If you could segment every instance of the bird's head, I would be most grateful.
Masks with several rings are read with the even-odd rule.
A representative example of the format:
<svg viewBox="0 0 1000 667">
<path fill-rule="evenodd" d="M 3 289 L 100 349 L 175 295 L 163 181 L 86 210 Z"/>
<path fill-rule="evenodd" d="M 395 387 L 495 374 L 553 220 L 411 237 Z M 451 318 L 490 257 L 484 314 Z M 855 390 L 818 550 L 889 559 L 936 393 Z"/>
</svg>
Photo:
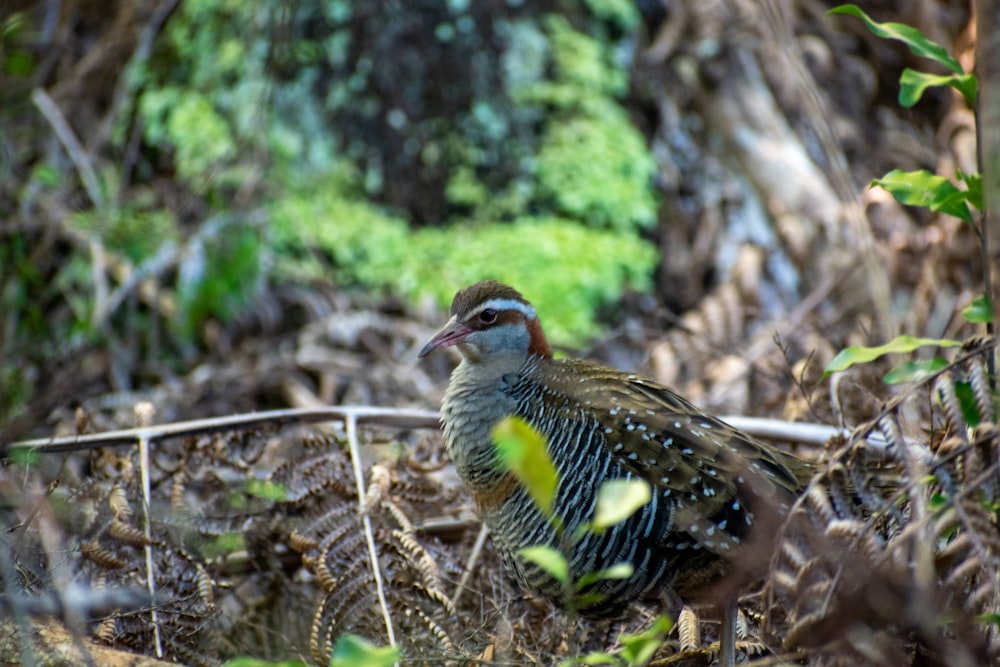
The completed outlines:
<svg viewBox="0 0 1000 667">
<path fill-rule="evenodd" d="M 473 363 L 511 354 L 526 356 L 530 354 L 551 358 L 552 353 L 533 306 L 516 289 L 495 281 L 483 281 L 459 291 L 452 302 L 450 320 L 425 346 L 418 355 L 421 359 L 437 349 L 456 346 L 465 358 Z"/>
</svg>

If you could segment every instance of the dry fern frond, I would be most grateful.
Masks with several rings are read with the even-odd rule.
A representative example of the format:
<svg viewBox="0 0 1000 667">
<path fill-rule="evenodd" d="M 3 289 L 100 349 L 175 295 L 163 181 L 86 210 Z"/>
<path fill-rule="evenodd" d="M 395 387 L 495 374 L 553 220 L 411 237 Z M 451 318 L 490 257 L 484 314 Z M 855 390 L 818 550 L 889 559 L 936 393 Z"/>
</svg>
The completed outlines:
<svg viewBox="0 0 1000 667">
<path fill-rule="evenodd" d="M 875 453 L 858 437 L 834 455 L 832 464 L 797 503 L 782 533 L 766 589 L 769 598 L 778 602 L 771 621 L 781 615 L 788 625 L 782 628 L 785 646 L 806 649 L 814 664 L 841 664 L 852 659 L 869 664 L 890 665 L 909 660 L 915 651 L 934 656 L 935 665 L 984 665 L 998 652 L 997 627 L 984 621 L 1000 613 L 1000 533 L 996 509 L 1000 443 L 993 410 L 994 400 L 986 377 L 981 347 L 963 350 L 957 361 L 930 382 L 939 411 L 930 415 L 931 423 L 945 425 L 947 435 L 924 443 L 904 437 L 899 416 L 919 392 L 913 391 L 890 402 L 879 419 L 858 435 L 863 436 L 877 427 L 888 445 Z M 976 412 L 972 425 L 966 419 Z"/>
</svg>

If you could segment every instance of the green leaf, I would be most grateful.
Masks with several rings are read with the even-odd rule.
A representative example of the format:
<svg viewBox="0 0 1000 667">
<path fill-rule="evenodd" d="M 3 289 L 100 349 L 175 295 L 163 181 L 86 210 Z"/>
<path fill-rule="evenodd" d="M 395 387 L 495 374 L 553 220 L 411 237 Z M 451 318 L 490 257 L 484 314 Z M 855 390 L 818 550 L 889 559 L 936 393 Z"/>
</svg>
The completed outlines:
<svg viewBox="0 0 1000 667">
<path fill-rule="evenodd" d="M 871 347 L 854 345 L 846 348 L 836 355 L 824 371 L 823 378 L 827 377 L 832 373 L 846 370 L 859 363 L 867 363 L 891 353 L 908 353 L 925 346 L 952 347 L 960 346 L 961 342 L 948 339 L 939 339 L 917 338 L 904 334 L 881 346 Z"/>
<path fill-rule="evenodd" d="M 906 361 L 895 367 L 884 376 L 883 381 L 889 385 L 920 381 L 946 368 L 949 362 L 945 359 L 940 357 L 935 357 L 931 359 Z"/>
<path fill-rule="evenodd" d="M 245 537 L 243 533 L 237 532 L 226 532 L 214 537 L 207 537 L 200 544 L 200 550 L 201 554 L 208 558 L 212 558 L 221 556 L 225 556 L 246 548 Z"/>
<path fill-rule="evenodd" d="M 901 106 L 908 108 L 914 106 L 920 99 L 928 87 L 949 86 L 954 88 L 962 94 L 969 106 L 974 108 L 977 94 L 977 81 L 974 75 L 967 74 L 936 75 L 905 68 L 900 78 L 900 90 L 898 100 Z"/>
<path fill-rule="evenodd" d="M 542 545 L 535 545 L 520 549 L 518 553 L 523 559 L 536 565 L 542 569 L 558 582 L 565 584 L 569 578 L 569 570 L 568 563 L 563 555 L 556 549 Z"/>
<path fill-rule="evenodd" d="M 992 613 L 985 613 L 980 615 L 976 619 L 977 621 L 982 623 L 994 625 L 995 627 L 1000 628 L 1000 614 Z"/>
<path fill-rule="evenodd" d="M 289 490 L 282 485 L 265 480 L 251 479 L 246 482 L 246 494 L 267 500 L 272 500 L 278 502 L 286 501 L 289 497 Z"/>
<path fill-rule="evenodd" d="M 337 641 L 331 656 L 330 667 L 389 667 L 401 660 L 401 653 L 397 647 L 389 646 L 378 646 L 359 636 L 347 634 L 340 637 Z"/>
<path fill-rule="evenodd" d="M 601 570 L 594 572 L 589 572 L 581 576 L 574 586 L 579 591 L 599 581 L 608 580 L 626 579 L 632 575 L 634 571 L 634 567 L 629 563 L 622 562 Z"/>
<path fill-rule="evenodd" d="M 597 665 L 619 665 L 623 664 L 621 660 L 612 654 L 605 652 L 600 652 L 596 651 L 560 663 L 560 667 L 568 667 L 571 665 L 588 665 L 592 666 Z"/>
<path fill-rule="evenodd" d="M 499 423 L 493 431 L 493 440 L 502 462 L 519 480 L 525 487 L 536 504 L 546 516 L 552 517 L 555 495 L 558 484 L 558 473 L 548 453 L 545 438 L 533 427 L 524 420 L 515 416 L 509 416 Z"/>
<path fill-rule="evenodd" d="M 12 447 L 7 451 L 5 456 L 11 465 L 15 465 L 25 468 L 31 468 L 36 466 L 41 458 L 38 450 L 30 447 Z"/>
<path fill-rule="evenodd" d="M 620 655 L 631 665 L 643 665 L 650 660 L 663 643 L 673 624 L 669 618 L 661 615 L 657 617 L 650 628 L 641 633 L 631 635 L 623 634 L 619 639 L 623 647 Z"/>
<path fill-rule="evenodd" d="M 902 42 L 908 46 L 912 53 L 918 56 L 928 58 L 942 65 L 956 74 L 964 74 L 964 70 L 958 61 L 949 55 L 945 48 L 929 39 L 919 30 L 907 25 L 893 22 L 879 23 L 874 21 L 855 4 L 846 4 L 831 9 L 827 13 L 833 15 L 837 14 L 854 16 L 864 21 L 869 30 L 876 36 L 887 39 L 894 39 Z"/>
<path fill-rule="evenodd" d="M 966 184 L 968 193 L 967 197 L 969 204 L 981 211 L 984 207 L 983 203 L 982 188 L 982 179 L 979 173 L 966 174 L 958 169 L 956 176 Z"/>
<path fill-rule="evenodd" d="M 967 425 L 971 427 L 978 426 L 982 421 L 978 405 L 975 399 L 975 395 L 970 384 L 965 382 L 957 382 L 955 385 L 955 393 Z"/>
<path fill-rule="evenodd" d="M 965 320 L 971 323 L 978 324 L 986 324 L 993 321 L 993 308 L 989 298 L 984 295 L 976 298 L 970 305 L 963 309 L 962 314 Z"/>
<path fill-rule="evenodd" d="M 936 510 L 941 508 L 948 504 L 949 500 L 947 497 L 939 492 L 934 492 L 928 500 L 928 507 L 932 510 Z"/>
<path fill-rule="evenodd" d="M 307 667 L 306 663 L 298 661 L 284 661 L 274 662 L 245 656 L 232 659 L 224 663 L 222 667 Z"/>
<path fill-rule="evenodd" d="M 871 187 L 880 186 L 892 194 L 896 200 L 903 204 L 926 207 L 933 211 L 938 211 L 949 214 L 971 223 L 973 218 L 966 202 L 970 195 L 968 191 L 959 190 L 950 180 L 933 174 L 926 170 L 908 172 L 896 169 L 888 173 L 880 179 L 874 179 L 871 183 Z"/>
<path fill-rule="evenodd" d="M 598 533 L 609 527 L 622 522 L 651 500 L 651 487 L 645 480 L 635 478 L 629 479 L 616 479 L 605 482 L 600 486 L 597 496 L 594 517 L 591 523 L 591 530 Z"/>
</svg>

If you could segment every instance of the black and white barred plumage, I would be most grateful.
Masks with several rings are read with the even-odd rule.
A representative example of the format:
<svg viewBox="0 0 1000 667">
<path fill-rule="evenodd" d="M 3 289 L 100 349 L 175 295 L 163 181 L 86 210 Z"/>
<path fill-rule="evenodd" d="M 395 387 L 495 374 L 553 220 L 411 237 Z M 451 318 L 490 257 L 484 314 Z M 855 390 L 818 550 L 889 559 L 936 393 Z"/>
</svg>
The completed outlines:
<svg viewBox="0 0 1000 667">
<path fill-rule="evenodd" d="M 615 615 L 639 597 L 663 596 L 671 587 L 682 596 L 695 594 L 732 569 L 732 563 L 749 556 L 746 545 L 761 517 L 781 515 L 800 491 L 811 473 L 810 464 L 763 444 L 699 410 L 667 388 L 651 380 L 583 360 L 554 359 L 533 307 L 513 288 L 487 280 L 459 292 L 453 301 L 450 321 L 421 352 L 421 357 L 440 347 L 457 346 L 464 358 L 453 374 L 441 409 L 448 452 L 492 531 L 494 542 L 507 568 L 525 588 L 565 606 L 562 587 L 535 565 L 524 562 L 517 553 L 522 547 L 540 544 L 568 550 L 572 579 L 625 562 L 634 566 L 629 578 L 602 580 L 590 587 L 579 612 L 595 616 Z M 522 417 L 543 435 L 560 477 L 554 511 L 564 525 L 564 535 L 574 535 L 579 526 L 593 518 L 595 496 L 602 482 L 637 476 L 652 485 L 653 499 L 625 521 L 599 534 L 587 533 L 577 542 L 559 544 L 556 532 L 514 477 L 498 463 L 490 432 L 508 414 Z"/>
</svg>

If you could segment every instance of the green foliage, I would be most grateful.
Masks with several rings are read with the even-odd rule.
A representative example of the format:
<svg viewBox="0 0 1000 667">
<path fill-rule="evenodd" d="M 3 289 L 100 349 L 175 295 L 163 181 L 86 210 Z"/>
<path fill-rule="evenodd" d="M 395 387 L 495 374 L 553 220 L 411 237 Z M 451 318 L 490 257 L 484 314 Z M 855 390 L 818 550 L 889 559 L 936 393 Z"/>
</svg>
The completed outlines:
<svg viewBox="0 0 1000 667">
<path fill-rule="evenodd" d="M 585 4 L 593 15 L 600 20 L 608 22 L 623 30 L 631 30 L 637 28 L 640 18 L 635 3 L 628 0 L 584 0 Z"/>
<path fill-rule="evenodd" d="M 163 244 L 177 241 L 180 235 L 173 214 L 167 209 L 142 206 L 142 202 L 129 202 L 122 206 L 112 207 L 102 211 L 92 209 L 71 213 L 66 222 L 67 226 L 87 236 L 100 239 L 105 248 L 138 263 L 154 255 Z"/>
<path fill-rule="evenodd" d="M 550 41 L 551 57 L 554 74 L 552 82 L 541 82 L 532 90 L 526 91 L 526 96 L 530 101 L 547 103 L 562 109 L 588 108 L 592 104 L 603 105 L 604 101 L 623 95 L 627 88 L 627 72 L 614 64 L 610 49 L 595 39 L 573 29 L 568 20 L 563 16 L 552 14 L 546 16 L 543 22 Z M 589 97 L 580 94 L 589 92 Z"/>
<path fill-rule="evenodd" d="M 289 500 L 289 491 L 285 486 L 264 480 L 256 479 L 251 479 L 246 482 L 245 492 L 251 496 L 277 502 L 283 502 Z"/>
<path fill-rule="evenodd" d="M 601 487 L 597 496 L 594 519 L 590 522 L 590 530 L 598 533 L 625 520 L 642 507 L 651 501 L 652 495 L 651 488 L 647 481 L 637 478 L 611 480 L 604 483 Z"/>
<path fill-rule="evenodd" d="M 0 25 L 0 66 L 5 73 L 17 77 L 30 77 L 34 68 L 34 61 L 30 52 L 20 46 L 27 24 L 25 16 L 22 12 L 16 12 L 4 18 Z"/>
<path fill-rule="evenodd" d="M 983 420 L 984 416 L 980 414 L 978 404 L 976 400 L 974 392 L 970 384 L 966 382 L 955 382 L 955 389 L 956 396 L 965 421 L 968 426 L 973 428 L 979 425 Z"/>
<path fill-rule="evenodd" d="M 901 204 L 921 206 L 936 212 L 939 211 L 959 218 L 968 223 L 974 222 L 968 203 L 974 194 L 967 190 L 960 190 L 948 179 L 932 174 L 925 170 L 906 172 L 898 169 L 890 172 L 884 176 L 871 182 L 871 187 L 879 186 L 888 191 Z"/>
<path fill-rule="evenodd" d="M 962 313 L 965 320 L 971 323 L 978 324 L 986 324 L 993 321 L 994 314 L 993 305 L 990 299 L 985 296 L 979 296 L 968 306 L 964 309 Z"/>
<path fill-rule="evenodd" d="M 845 4 L 829 10 L 828 14 L 840 14 L 853 16 L 862 20 L 873 34 L 881 38 L 897 40 L 907 45 L 913 54 L 932 60 L 952 72 L 951 76 L 939 76 L 915 71 L 909 68 L 905 69 L 900 79 L 901 85 L 899 100 L 901 106 L 908 108 L 917 103 L 927 87 L 942 86 L 952 86 L 962 94 L 970 108 L 976 109 L 977 81 L 974 75 L 965 73 L 959 62 L 948 54 L 945 48 L 929 39 L 920 30 L 904 24 L 891 22 L 883 23 L 875 22 L 855 4 Z"/>
<path fill-rule="evenodd" d="M 199 540 L 197 545 L 199 552 L 207 558 L 213 558 L 228 555 L 246 548 L 245 535 L 242 533 L 231 532 L 233 533 L 224 533 L 214 537 L 206 536 Z M 231 503 L 234 509 L 239 509 L 242 505 L 238 503 Z"/>
<path fill-rule="evenodd" d="M 856 5 L 848 4 L 829 10 L 828 14 L 842 14 L 860 18 L 873 34 L 881 38 L 901 41 L 917 56 L 927 58 L 951 71 L 952 75 L 942 76 L 905 69 L 901 77 L 900 104 L 908 108 L 917 103 L 926 89 L 936 86 L 951 86 L 960 92 L 971 109 L 976 110 L 977 80 L 974 75 L 965 73 L 959 62 L 947 53 L 945 48 L 929 39 L 920 31 L 903 23 L 876 23 Z M 950 180 L 923 170 L 909 172 L 897 169 L 871 182 L 871 187 L 880 186 L 902 204 L 924 207 L 932 211 L 949 214 L 970 224 L 974 223 L 972 208 L 983 210 L 982 184 L 980 175 L 957 171 L 956 179 L 966 186 L 962 190 Z M 852 346 L 838 353 L 824 371 L 823 378 L 857 364 L 870 362 L 888 353 L 909 352 L 924 346 L 954 347 L 962 343 L 953 340 L 916 338 L 903 335 L 884 345 L 875 347 Z M 918 381 L 938 373 L 949 365 L 945 358 L 935 357 L 930 359 L 906 361 L 892 369 L 883 379 L 888 384 Z M 962 312 L 967 321 L 975 323 L 992 322 L 992 307 L 987 297 L 981 296 Z M 969 405 L 975 407 L 970 395 Z"/>
<path fill-rule="evenodd" d="M 10 235 L 0 247 L 0 304 L 13 335 L 4 338 L 4 355 L 26 361 L 0 376 L 0 421 L 29 400 L 35 375 L 52 355 L 137 335 L 132 350 L 162 352 L 156 363 L 190 360 L 207 319 L 228 320 L 271 281 L 327 281 L 447 304 L 460 286 L 487 277 L 530 288 L 555 345 L 577 345 L 600 332 L 594 316 L 629 288 L 646 289 L 658 259 L 656 249 L 639 235 L 656 220 L 655 165 L 645 141 L 620 104 L 628 89 L 629 32 L 639 29 L 638 11 L 628 0 L 593 0 L 559 7 L 559 14 L 464 2 L 394 6 L 375 3 L 363 13 L 344 0 L 309 4 L 192 0 L 180 3 L 147 54 L 129 60 L 111 139 L 111 154 L 94 154 L 106 206 L 78 210 L 65 219 L 72 241 L 67 256 L 39 271 L 30 236 Z M 109 284 L 113 293 L 122 277 L 150 270 L 157 300 L 127 299 L 113 311 L 98 313 L 89 240 L 99 241 L 116 271 Z M 37 211 L 39 200 L 60 195 L 69 180 L 66 166 L 34 154 L 22 167 L 28 177 L 17 208 Z M 20 44 L 39 27 L 26 24 L 27 13 L 5 17 L 0 25 L 0 66 L 15 76 L 28 76 L 35 64 Z M 144 339 L 160 317 L 168 321 L 166 339 Z M 222 216 L 222 233 L 206 233 Z M 168 264 L 175 248 L 181 264 Z M 128 154 L 128 172 L 117 164 Z"/>
<path fill-rule="evenodd" d="M 917 338 L 907 335 L 902 335 L 885 344 L 872 347 L 852 345 L 838 353 L 825 369 L 823 374 L 824 378 L 835 372 L 844 371 L 857 364 L 871 362 L 887 354 L 896 353 L 908 353 L 920 348 L 928 346 L 941 347 L 956 347 L 961 345 L 960 340 Z"/>
<path fill-rule="evenodd" d="M 551 15 L 544 21 L 550 42 L 554 78 L 521 87 L 515 94 L 522 103 L 554 108 L 542 137 L 537 160 L 538 195 L 560 214 L 583 221 L 593 226 L 632 231 L 655 222 L 657 203 L 650 186 L 657 167 L 644 139 L 615 100 L 626 91 L 628 73 L 615 63 L 609 47 L 575 30 L 564 17 Z"/>
<path fill-rule="evenodd" d="M 613 579 L 627 579 L 635 572 L 631 564 L 622 562 L 598 571 L 585 573 L 575 580 L 569 568 L 568 551 L 589 532 L 599 532 L 626 519 L 651 500 L 650 484 L 638 479 L 621 479 L 605 481 L 598 489 L 593 518 L 583 524 L 571 535 L 566 534 L 562 520 L 553 510 L 559 483 L 558 471 L 550 457 L 544 437 L 526 421 L 516 416 L 508 416 L 497 425 L 492 434 L 500 465 L 511 472 L 526 489 L 534 502 L 554 527 L 559 547 L 544 545 L 531 545 L 520 549 L 518 553 L 522 559 L 538 567 L 560 584 L 571 617 L 577 610 L 600 603 L 601 593 L 586 590 L 601 581 Z"/>
<path fill-rule="evenodd" d="M 565 586 L 570 583 L 569 566 L 566 557 L 557 549 L 543 545 L 534 545 L 519 549 L 519 554 L 523 559 L 538 566 L 556 581 Z"/>
<path fill-rule="evenodd" d="M 390 667 L 400 661 L 402 657 L 398 648 L 390 646 L 378 646 L 361 637 L 348 634 L 340 637 L 335 644 L 330 661 L 330 667 Z"/>
<path fill-rule="evenodd" d="M 619 107 L 608 104 L 605 114 L 597 115 L 578 115 L 561 122 L 553 121 L 544 138 L 538 157 L 539 193 L 553 202 L 554 208 L 560 213 L 596 226 L 629 232 L 635 228 L 653 225 L 656 218 L 656 202 L 649 185 L 655 170 L 655 163 L 648 151 L 644 140 Z"/>
<path fill-rule="evenodd" d="M 673 623 L 666 617 L 661 615 L 657 617 L 651 627 L 644 632 L 632 635 L 623 635 L 620 640 L 623 645 L 621 655 L 625 660 L 627 665 L 641 665 L 646 664 L 665 641 Z"/>
<path fill-rule="evenodd" d="M 623 646 L 617 653 L 593 652 L 561 662 L 559 667 L 570 667 L 574 665 L 612 665 L 618 667 L 639 667 L 648 663 L 659 649 L 666 641 L 667 636 L 673 625 L 670 619 L 661 615 L 656 618 L 648 629 L 640 633 L 630 634 L 622 634 L 619 638 L 619 643 Z"/>
<path fill-rule="evenodd" d="M 520 218 L 508 224 L 458 224 L 446 227 L 411 230 L 403 219 L 390 215 L 374 205 L 352 197 L 352 177 L 339 172 L 322 181 L 310 183 L 301 194 L 287 196 L 270 207 L 270 246 L 276 253 L 276 269 L 281 277 L 306 281 L 329 276 L 338 284 L 358 283 L 373 289 L 393 289 L 413 299 L 428 295 L 446 307 L 458 287 L 489 277 L 518 286 L 531 285 L 531 299 L 546 317 L 546 330 L 555 344 L 575 344 L 600 331 L 594 320 L 597 308 L 617 298 L 626 287 L 645 289 L 658 259 L 655 247 L 637 237 L 587 228 L 563 218 Z"/>
<path fill-rule="evenodd" d="M 502 465 L 516 476 L 521 483 L 528 491 L 535 503 L 547 517 L 553 517 L 553 508 L 558 480 L 558 473 L 547 451 L 545 438 L 523 419 L 515 416 L 508 416 L 494 428 L 492 435 Z"/>
<path fill-rule="evenodd" d="M 211 182 L 207 177 L 235 156 L 236 146 L 229 122 L 214 107 L 207 95 L 173 86 L 145 92 L 140 101 L 140 111 L 146 123 L 146 139 L 156 144 L 170 144 L 176 151 L 175 162 L 179 176 L 200 191 L 204 185 Z"/>
<path fill-rule="evenodd" d="M 420 229 L 413 234 L 409 245 L 410 255 L 401 262 L 395 273 L 397 287 L 407 295 L 431 294 L 444 306 L 449 303 L 457 288 L 485 278 L 492 278 L 530 290 L 530 298 L 540 312 L 544 313 L 546 329 L 551 341 L 557 345 L 576 344 L 600 331 L 594 320 L 598 307 L 617 299 L 625 288 L 646 289 L 659 256 L 653 246 L 637 237 L 586 228 L 564 218 L 520 218 L 509 224 Z"/>
<path fill-rule="evenodd" d="M 940 356 L 924 360 L 912 360 L 901 363 L 889 371 L 883 378 L 884 382 L 889 385 L 900 384 L 908 382 L 917 382 L 932 376 L 948 367 L 948 361 Z"/>
<path fill-rule="evenodd" d="M 26 447 L 13 447 L 5 452 L 4 461 L 4 465 L 12 465 L 21 467 L 27 469 L 31 469 L 38 465 L 41 455 L 37 449 Z"/>
<path fill-rule="evenodd" d="M 210 317 L 216 317 L 224 321 L 236 314 L 249 300 L 259 287 L 262 267 L 260 263 L 261 241 L 258 231 L 241 222 L 231 221 L 224 232 L 203 240 L 191 241 L 179 267 L 177 289 L 178 312 L 171 322 L 181 341 L 188 340 L 200 324 Z"/>
<path fill-rule="evenodd" d="M 248 657 L 239 657 L 225 662 L 222 667 L 307 667 L 307 664 L 299 661 L 282 661 L 274 662 Z"/>
</svg>

